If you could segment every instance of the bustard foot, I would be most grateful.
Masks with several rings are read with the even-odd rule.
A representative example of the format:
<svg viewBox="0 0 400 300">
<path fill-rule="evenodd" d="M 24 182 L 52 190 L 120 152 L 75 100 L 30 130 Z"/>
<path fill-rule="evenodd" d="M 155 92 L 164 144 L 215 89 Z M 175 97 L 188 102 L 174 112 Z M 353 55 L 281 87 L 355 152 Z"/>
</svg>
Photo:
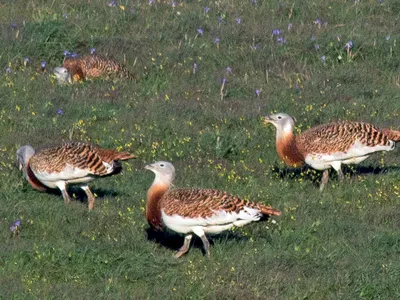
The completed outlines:
<svg viewBox="0 0 400 300">
<path fill-rule="evenodd" d="M 183 245 L 179 250 L 174 256 L 176 258 L 180 258 L 183 254 L 187 253 L 190 247 L 190 243 L 192 238 L 192 235 L 190 234 L 185 236 L 184 243 Z"/>
</svg>

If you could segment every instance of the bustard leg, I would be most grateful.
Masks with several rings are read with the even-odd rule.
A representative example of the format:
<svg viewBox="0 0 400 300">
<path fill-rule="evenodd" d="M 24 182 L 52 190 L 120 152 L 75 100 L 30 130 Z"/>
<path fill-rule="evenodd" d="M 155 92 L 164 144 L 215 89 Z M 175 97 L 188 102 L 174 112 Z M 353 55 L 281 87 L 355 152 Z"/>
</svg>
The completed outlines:
<svg viewBox="0 0 400 300">
<path fill-rule="evenodd" d="M 329 170 L 327 169 L 323 171 L 320 187 L 320 191 L 322 192 L 324 188 L 324 187 L 328 181 L 329 177 Z"/>
<path fill-rule="evenodd" d="M 201 236 L 201 237 L 204 247 L 207 257 L 210 257 L 210 244 L 208 240 L 205 235 L 205 234 Z"/>
<path fill-rule="evenodd" d="M 193 235 L 191 234 L 187 234 L 184 239 L 184 243 L 183 245 L 175 255 L 175 258 L 180 258 L 183 254 L 187 253 L 190 247 L 190 243 L 192 239 Z"/>
<path fill-rule="evenodd" d="M 88 198 L 88 206 L 89 210 L 93 210 L 94 208 L 94 206 L 95 198 L 93 194 L 90 190 L 88 186 L 89 185 L 84 185 L 79 187 L 81 187 L 81 189 L 83 189 L 86 194 Z"/>
<path fill-rule="evenodd" d="M 200 237 L 203 243 L 204 249 L 207 256 L 210 257 L 210 244 L 207 238 L 206 238 L 204 230 L 200 227 L 195 227 L 194 229 L 193 227 L 193 232 L 198 236 Z"/>
<path fill-rule="evenodd" d="M 336 171 L 338 172 L 337 173 L 340 181 L 344 181 L 345 178 L 344 175 L 343 171 L 340 169 Z"/>
<path fill-rule="evenodd" d="M 332 166 L 336 171 L 338 175 L 339 180 L 342 181 L 344 180 L 344 175 L 341 169 L 341 163 L 339 162 L 336 162 L 332 163 Z"/>
<path fill-rule="evenodd" d="M 69 204 L 71 202 L 70 197 L 67 191 L 66 187 L 66 183 L 62 181 L 63 182 L 57 182 L 56 184 L 57 186 L 60 190 L 64 199 L 64 203 L 67 204 Z"/>
</svg>

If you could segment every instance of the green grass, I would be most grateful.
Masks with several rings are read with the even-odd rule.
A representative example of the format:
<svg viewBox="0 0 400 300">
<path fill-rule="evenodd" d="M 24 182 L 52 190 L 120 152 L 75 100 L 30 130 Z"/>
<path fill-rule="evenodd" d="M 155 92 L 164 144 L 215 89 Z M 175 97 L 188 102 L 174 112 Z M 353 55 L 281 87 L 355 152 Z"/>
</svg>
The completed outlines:
<svg viewBox="0 0 400 300">
<path fill-rule="evenodd" d="M 172 7 L 171 2 L 117 1 L 118 7 L 109 7 L 106 1 L 5 1 L 0 6 L 0 228 L 0 299 L 7 299 L 293 299 L 400 299 L 400 171 L 399 150 L 373 156 L 357 167 L 345 169 L 346 181 L 340 184 L 333 173 L 324 193 L 318 191 L 319 171 L 289 169 L 280 162 L 275 151 L 275 131 L 262 124 L 262 116 L 278 110 L 294 115 L 299 132 L 313 125 L 337 119 L 360 120 L 398 129 L 400 112 L 399 75 L 400 59 L 398 45 L 399 1 L 324 1 L 284 2 L 260 0 L 254 5 L 249 1 L 183 1 Z M 279 208 L 282 212 L 276 223 L 257 223 L 212 237 L 211 259 L 203 257 L 201 242 L 196 240 L 189 253 L 178 261 L 172 257 L 184 239 L 172 233 L 156 236 L 150 233 L 144 215 L 146 192 L 154 176 L 144 170 L 143 165 L 156 160 L 171 160 L 177 168 L 176 186 L 217 188 Z M 125 164 L 124 174 L 95 181 L 92 186 L 97 196 L 95 211 L 89 213 L 83 192 L 72 189 L 77 201 L 65 207 L 60 193 L 41 193 L 32 189 L 14 166 L 16 149 L 27 142 L 38 148 L 67 141 L 71 135 L 74 140 L 89 141 L 107 147 L 132 151 L 139 159 Z M 62 63 L 64 50 L 87 53 L 95 46 L 97 53 L 111 55 L 140 77 L 139 83 L 97 80 L 68 86 L 56 86 L 50 70 Z M 281 29 L 287 43 L 279 45 L 271 34 L 273 29 Z M 22 222 L 20 234 L 13 237 L 9 228 L 17 218 Z M 343 47 L 351 39 L 355 47 L 348 54 Z M 48 72 L 40 72 L 40 62 L 47 61 Z M 220 90 L 223 77 L 228 80 L 221 99 Z M 328 24 L 316 25 L 317 18 Z M 31 61 L 24 67 L 24 57 Z"/>
</svg>

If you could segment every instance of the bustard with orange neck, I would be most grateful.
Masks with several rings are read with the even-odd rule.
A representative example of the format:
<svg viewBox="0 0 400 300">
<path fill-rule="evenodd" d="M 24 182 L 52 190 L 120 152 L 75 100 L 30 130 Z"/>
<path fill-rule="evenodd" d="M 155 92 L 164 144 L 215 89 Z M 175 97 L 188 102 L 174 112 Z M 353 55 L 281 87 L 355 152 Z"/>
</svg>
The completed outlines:
<svg viewBox="0 0 400 300">
<path fill-rule="evenodd" d="M 191 240 L 194 234 L 201 238 L 207 256 L 210 256 L 209 243 L 206 233 L 217 234 L 227 230 L 235 226 L 240 227 L 259 220 L 266 219 L 273 215 L 280 216 L 280 211 L 264 204 L 244 200 L 225 192 L 213 189 L 183 188 L 172 188 L 172 183 L 175 177 L 175 168 L 170 162 L 160 161 L 149 165 L 148 164 L 145 168 L 155 173 L 155 178 L 147 193 L 146 216 L 148 223 L 154 228 L 160 230 L 166 227 L 171 230 L 185 235 L 184 244 L 176 254 L 175 257 L 180 257 L 189 250 Z"/>
<path fill-rule="evenodd" d="M 392 151 L 395 147 L 395 143 L 400 141 L 400 131 L 388 129 L 380 129 L 373 125 L 364 122 L 338 121 L 313 127 L 296 136 L 293 132 L 294 128 L 294 121 L 292 117 L 284 113 L 280 113 L 265 117 L 264 122 L 273 124 L 276 128 L 276 148 L 279 158 L 290 166 L 297 167 L 307 164 L 315 169 L 323 171 L 320 187 L 321 192 L 329 179 L 329 168 L 335 169 L 340 180 L 345 179 L 341 168 L 341 164 L 357 164 L 365 160 L 373 153 L 383 151 Z"/>
</svg>

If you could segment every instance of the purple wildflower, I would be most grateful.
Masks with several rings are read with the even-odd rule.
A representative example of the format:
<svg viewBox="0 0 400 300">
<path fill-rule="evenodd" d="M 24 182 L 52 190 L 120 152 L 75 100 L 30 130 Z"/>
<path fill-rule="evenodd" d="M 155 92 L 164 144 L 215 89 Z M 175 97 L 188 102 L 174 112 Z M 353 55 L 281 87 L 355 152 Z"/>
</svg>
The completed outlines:
<svg viewBox="0 0 400 300">
<path fill-rule="evenodd" d="M 313 22 L 317 25 L 321 25 L 322 23 L 320 19 L 317 19 Z"/>
<path fill-rule="evenodd" d="M 324 64 L 326 61 L 326 56 L 324 55 L 322 57 L 321 55 L 321 60 Z"/>
<path fill-rule="evenodd" d="M 203 34 L 203 29 L 202 28 L 198 28 L 197 31 L 202 37 Z"/>
<path fill-rule="evenodd" d="M 241 18 L 236 18 L 236 22 L 237 24 L 241 24 Z"/>
<path fill-rule="evenodd" d="M 7 67 L 6 69 L 6 73 L 11 74 L 12 71 L 10 67 Z"/>
<path fill-rule="evenodd" d="M 256 89 L 255 92 L 258 98 L 260 96 L 261 90 L 260 89 Z"/>
<path fill-rule="evenodd" d="M 63 112 L 64 113 L 62 109 L 60 109 L 57 111 L 57 115 L 61 116 L 62 114 L 63 116 Z"/>
<path fill-rule="evenodd" d="M 319 50 L 320 49 L 320 45 L 318 44 L 314 44 L 314 46 L 315 50 Z"/>
<path fill-rule="evenodd" d="M 218 37 L 214 39 L 214 43 L 218 44 L 219 42 L 220 44 L 220 39 Z"/>
<path fill-rule="evenodd" d="M 281 30 L 279 29 L 273 29 L 272 31 L 272 35 L 275 36 L 276 35 L 277 36 L 281 34 Z"/>
<path fill-rule="evenodd" d="M 47 62 L 46 61 L 42 61 L 41 64 L 41 68 L 44 70 L 46 67 L 47 66 Z"/>
<path fill-rule="evenodd" d="M 257 50 L 261 47 L 257 44 L 253 45 L 251 45 L 251 49 L 253 50 Z"/>
<path fill-rule="evenodd" d="M 30 61 L 29 57 L 25 57 L 24 60 L 24 65 L 26 66 Z"/>
<path fill-rule="evenodd" d="M 74 53 L 71 53 L 71 57 L 74 58 L 78 57 L 78 54 L 76 52 L 72 52 Z"/>
<path fill-rule="evenodd" d="M 63 51 L 64 56 L 68 56 L 72 54 L 71 53 L 69 50 L 64 50 L 64 53 Z"/>
<path fill-rule="evenodd" d="M 64 13 L 63 16 L 64 19 L 67 19 L 68 18 L 68 14 Z"/>
<path fill-rule="evenodd" d="M 195 70 L 199 69 L 198 68 L 198 64 L 196 63 L 194 63 L 193 68 Z"/>
<path fill-rule="evenodd" d="M 232 69 L 228 66 L 226 69 L 227 74 L 228 73 L 231 73 L 232 71 Z"/>
<path fill-rule="evenodd" d="M 286 39 L 282 37 L 278 37 L 276 40 L 277 44 L 278 44 L 282 45 L 287 43 L 287 40 Z"/>
<path fill-rule="evenodd" d="M 19 227 L 21 226 L 21 222 L 20 220 L 16 220 L 10 228 L 10 231 L 14 234 L 18 233 Z"/>
<path fill-rule="evenodd" d="M 13 22 L 11 25 L 12 29 L 17 29 L 18 26 L 16 22 Z"/>
<path fill-rule="evenodd" d="M 220 24 L 221 23 L 225 20 L 220 16 L 218 16 L 218 20 Z"/>
<path fill-rule="evenodd" d="M 222 80 L 222 85 L 226 85 L 225 84 L 227 81 L 226 77 L 225 79 L 224 77 Z"/>
<path fill-rule="evenodd" d="M 257 3 L 257 1 L 256 0 L 252 0 L 252 4 L 254 7 Z"/>
<path fill-rule="evenodd" d="M 153 5 L 154 4 L 154 0 L 149 0 L 149 5 Z"/>
<path fill-rule="evenodd" d="M 171 5 L 173 8 L 176 7 L 176 3 L 177 4 L 174 0 L 171 4 Z"/>
<path fill-rule="evenodd" d="M 349 41 L 344 45 L 344 49 L 347 50 L 351 50 L 353 47 L 353 41 L 349 40 L 351 41 Z"/>
<path fill-rule="evenodd" d="M 111 1 L 113 2 L 109 2 L 108 5 L 109 7 L 113 7 L 117 6 L 116 1 Z"/>
<path fill-rule="evenodd" d="M 94 54 L 96 50 L 95 48 L 90 48 L 90 50 L 89 48 L 90 54 Z"/>
<path fill-rule="evenodd" d="M 204 8 L 204 12 L 207 14 L 210 10 L 211 9 L 207 6 L 205 7 Z"/>
</svg>

